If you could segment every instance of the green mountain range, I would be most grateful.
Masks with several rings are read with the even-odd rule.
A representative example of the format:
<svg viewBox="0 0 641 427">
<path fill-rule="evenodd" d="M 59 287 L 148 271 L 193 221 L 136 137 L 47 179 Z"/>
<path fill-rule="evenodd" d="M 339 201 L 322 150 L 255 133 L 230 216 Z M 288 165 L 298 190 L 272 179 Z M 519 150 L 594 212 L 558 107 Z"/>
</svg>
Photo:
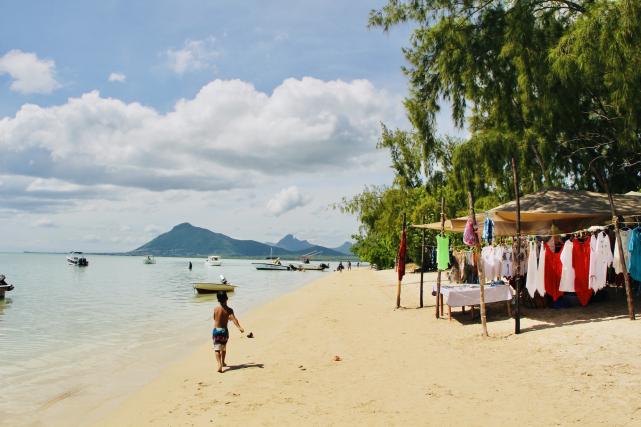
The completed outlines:
<svg viewBox="0 0 641 427">
<path fill-rule="evenodd" d="M 203 228 L 194 226 L 188 223 L 182 223 L 174 227 L 169 231 L 162 234 L 127 254 L 132 255 L 177 256 L 206 256 L 215 254 L 225 257 L 265 257 L 270 255 L 282 257 L 291 257 L 296 258 L 302 255 L 317 250 L 319 257 L 346 257 L 344 253 L 317 245 L 311 245 L 299 251 L 292 251 L 276 246 L 272 246 L 252 240 L 240 240 Z"/>
</svg>

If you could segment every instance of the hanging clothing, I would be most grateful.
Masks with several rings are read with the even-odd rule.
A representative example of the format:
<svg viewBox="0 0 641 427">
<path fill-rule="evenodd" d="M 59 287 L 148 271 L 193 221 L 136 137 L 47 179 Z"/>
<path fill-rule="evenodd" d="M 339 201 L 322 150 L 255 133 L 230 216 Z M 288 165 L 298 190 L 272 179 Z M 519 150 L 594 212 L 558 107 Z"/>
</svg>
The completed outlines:
<svg viewBox="0 0 641 427">
<path fill-rule="evenodd" d="M 463 241 L 466 245 L 471 246 L 475 246 L 477 242 L 477 237 L 476 233 L 474 229 L 474 226 L 472 218 L 468 218 L 467 222 L 464 229 L 463 237 Z"/>
<path fill-rule="evenodd" d="M 544 274 L 545 290 L 553 299 L 555 301 L 564 294 L 559 290 L 562 271 L 562 266 L 560 258 L 560 252 L 555 253 L 551 249 L 547 242 L 544 244 L 545 250 L 545 267 Z"/>
<path fill-rule="evenodd" d="M 541 297 L 545 296 L 546 291 L 545 284 L 545 274 L 546 252 L 546 245 L 541 244 L 539 256 L 538 266 L 536 276 L 536 289 Z"/>
<path fill-rule="evenodd" d="M 589 276 L 590 254 L 590 237 L 583 242 L 579 241 L 579 239 L 574 239 L 573 243 L 572 262 L 575 274 L 575 280 L 574 284 L 575 292 L 580 303 L 584 306 L 589 302 L 593 292 L 589 287 Z"/>
<path fill-rule="evenodd" d="M 519 273 L 521 276 L 525 275 L 528 270 L 528 250 L 529 246 L 527 240 L 522 238 L 514 241 L 512 249 L 512 266 L 515 276 L 517 269 L 517 262 L 519 266 Z M 520 246 L 519 250 L 518 259 L 517 258 L 517 247 L 520 239 Z"/>
<path fill-rule="evenodd" d="M 499 276 L 502 277 L 511 278 L 514 274 L 513 265 L 512 258 L 513 260 L 512 253 L 512 247 L 503 247 L 502 250 L 501 260 L 500 267 L 500 272 Z"/>
<path fill-rule="evenodd" d="M 630 253 L 629 270 L 630 275 L 633 279 L 637 281 L 641 281 L 641 227 L 636 227 L 631 233 L 629 242 L 628 247 Z"/>
<path fill-rule="evenodd" d="M 573 243 L 571 240 L 567 240 L 564 245 L 562 250 L 560 254 L 560 259 L 562 266 L 562 270 L 559 289 L 564 292 L 575 292 L 575 272 L 573 266 Z"/>
<path fill-rule="evenodd" d="M 493 281 L 496 277 L 500 275 L 501 269 L 501 262 L 503 251 L 502 247 L 496 246 L 487 246 L 482 249 L 481 256 L 481 260 L 483 268 L 483 273 L 487 281 Z"/>
<path fill-rule="evenodd" d="M 626 268 L 629 264 L 630 256 L 629 243 L 632 232 L 632 230 L 620 230 L 621 241 L 624 255 L 626 262 Z M 614 257 L 613 266 L 617 275 L 623 273 L 623 263 L 619 253 L 618 242 L 618 238 L 615 239 L 614 253 Z"/>
<path fill-rule="evenodd" d="M 445 236 L 436 236 L 437 246 L 437 266 L 440 271 L 448 269 L 449 263 L 449 237 Z"/>
<path fill-rule="evenodd" d="M 537 279 L 537 247 L 536 242 L 532 241 L 529 245 L 529 254 L 527 266 L 526 288 L 529 294 L 533 299 L 535 293 L 537 289 L 536 283 Z"/>
<path fill-rule="evenodd" d="M 613 262 L 613 253 L 612 253 L 610 240 L 608 235 L 601 232 L 599 232 L 597 237 L 592 236 L 591 241 L 589 280 L 589 286 L 595 293 L 605 287 L 607 279 L 607 267 Z"/>
<path fill-rule="evenodd" d="M 494 222 L 487 214 L 484 222 L 484 226 L 482 235 L 482 239 L 491 244 L 493 239 L 493 236 Z"/>
</svg>

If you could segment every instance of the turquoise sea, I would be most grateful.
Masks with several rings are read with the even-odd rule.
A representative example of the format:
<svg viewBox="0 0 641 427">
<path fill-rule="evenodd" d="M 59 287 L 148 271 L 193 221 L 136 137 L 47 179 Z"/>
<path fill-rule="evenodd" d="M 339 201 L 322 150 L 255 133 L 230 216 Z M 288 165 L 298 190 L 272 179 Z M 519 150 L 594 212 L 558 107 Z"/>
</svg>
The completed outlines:
<svg viewBox="0 0 641 427">
<path fill-rule="evenodd" d="M 288 292 L 328 273 L 318 272 L 256 271 L 250 260 L 224 259 L 222 267 L 207 266 L 202 258 L 156 258 L 156 264 L 144 265 L 141 257 L 87 255 L 90 265 L 84 268 L 67 264 L 64 254 L 32 254 L 0 253 L 0 270 L 15 287 L 0 304 L 0 425 L 46 424 L 47 414 L 63 410 L 65 405 L 75 404 L 98 408 L 114 405 L 125 395 L 149 381 L 162 369 L 210 340 L 211 313 L 216 303 L 214 295 L 196 296 L 191 283 L 198 281 L 217 281 L 220 274 L 239 287 L 228 303 L 235 309 L 242 324 L 244 312 L 256 305 Z M 193 265 L 193 271 L 188 269 L 189 260 Z M 251 325 L 245 324 L 245 328 L 251 332 Z"/>
</svg>

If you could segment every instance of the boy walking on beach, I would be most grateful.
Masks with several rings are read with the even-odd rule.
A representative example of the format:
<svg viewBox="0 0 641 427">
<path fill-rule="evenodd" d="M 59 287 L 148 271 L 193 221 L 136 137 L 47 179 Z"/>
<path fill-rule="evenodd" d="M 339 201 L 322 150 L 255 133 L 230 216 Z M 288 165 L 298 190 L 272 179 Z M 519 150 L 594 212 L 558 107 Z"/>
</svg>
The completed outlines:
<svg viewBox="0 0 641 427">
<path fill-rule="evenodd" d="M 218 372 L 223 373 L 223 367 L 227 366 L 225 362 L 226 350 L 226 345 L 229 338 L 228 323 L 230 319 L 243 334 L 244 330 L 240 325 L 231 307 L 227 306 L 227 294 L 224 290 L 217 292 L 217 299 L 221 306 L 216 307 L 213 314 L 214 326 L 212 333 L 213 345 L 218 365 Z"/>
</svg>

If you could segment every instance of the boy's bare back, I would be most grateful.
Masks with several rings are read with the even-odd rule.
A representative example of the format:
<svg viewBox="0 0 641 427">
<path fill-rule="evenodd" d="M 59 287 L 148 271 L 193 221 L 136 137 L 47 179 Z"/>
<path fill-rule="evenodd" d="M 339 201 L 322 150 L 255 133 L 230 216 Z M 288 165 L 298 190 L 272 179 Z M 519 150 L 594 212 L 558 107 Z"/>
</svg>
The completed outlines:
<svg viewBox="0 0 641 427">
<path fill-rule="evenodd" d="M 229 319 L 235 320 L 233 309 L 227 306 L 223 307 L 222 305 L 214 308 L 214 327 L 219 328 L 227 328 L 228 323 Z"/>
</svg>

